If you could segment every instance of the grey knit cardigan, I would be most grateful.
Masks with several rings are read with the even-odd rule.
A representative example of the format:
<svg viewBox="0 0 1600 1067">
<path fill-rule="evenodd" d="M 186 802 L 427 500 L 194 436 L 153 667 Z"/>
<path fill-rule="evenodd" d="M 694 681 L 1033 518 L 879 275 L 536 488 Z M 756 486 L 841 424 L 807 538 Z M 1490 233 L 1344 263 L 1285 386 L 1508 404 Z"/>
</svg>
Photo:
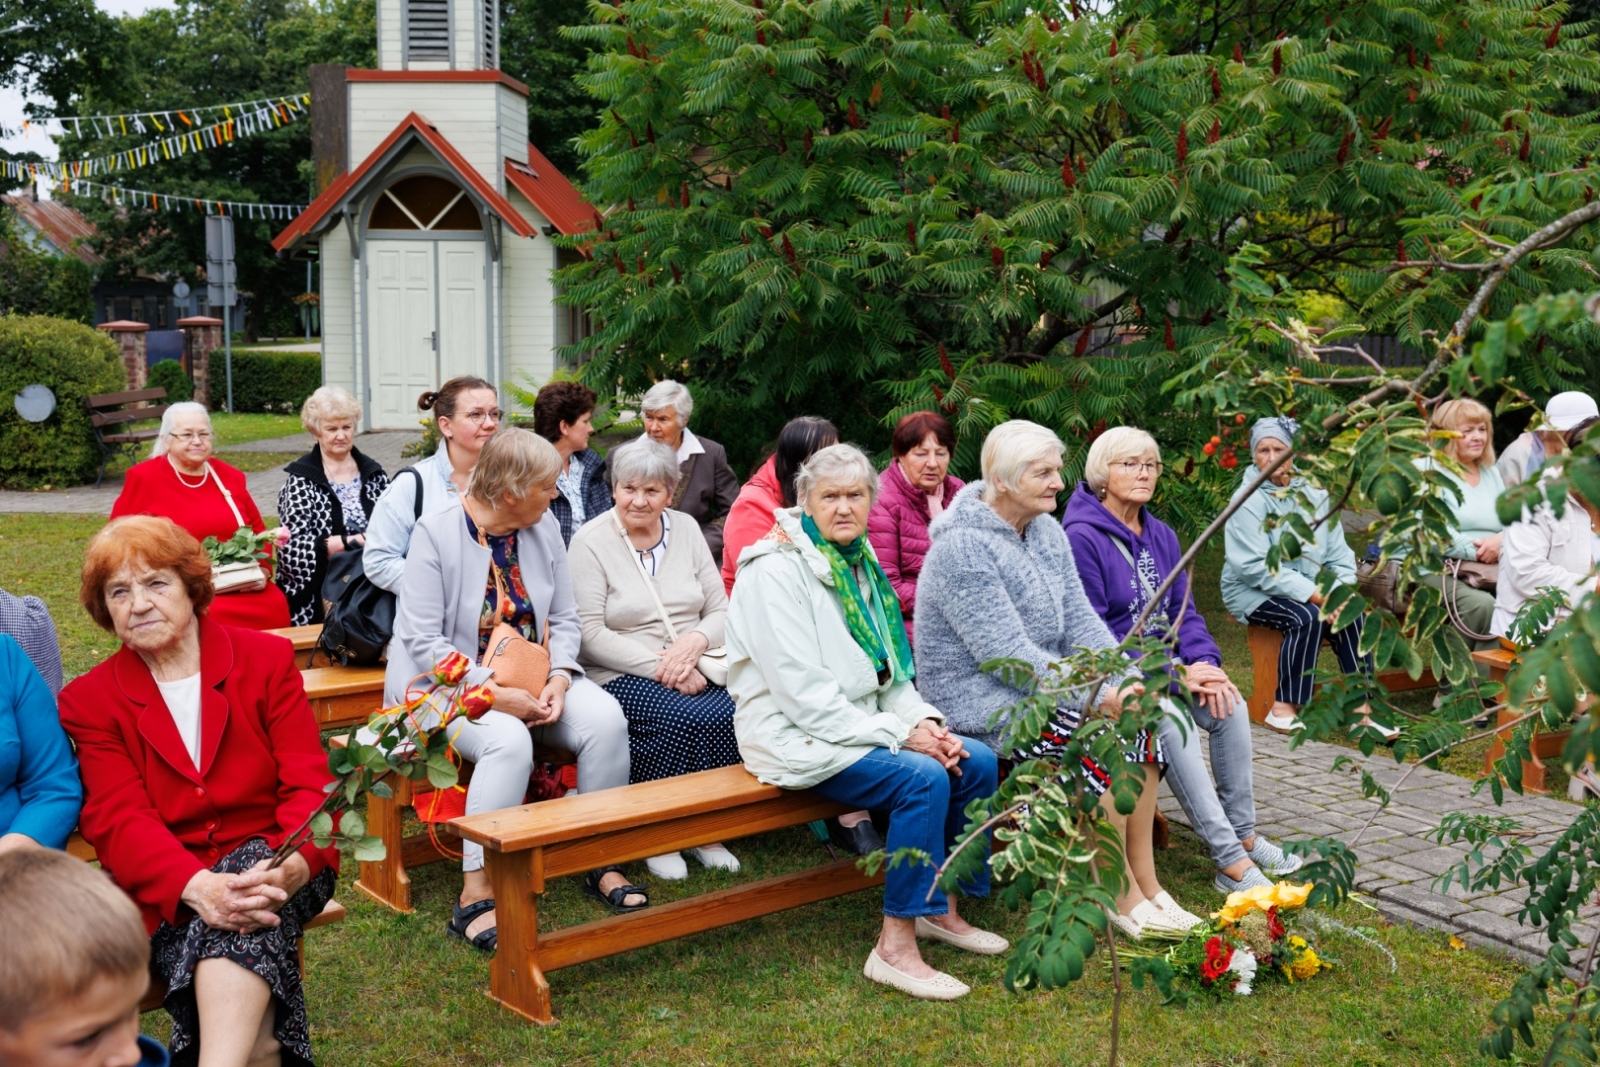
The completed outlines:
<svg viewBox="0 0 1600 1067">
<path fill-rule="evenodd" d="M 1029 524 L 1025 538 L 982 500 L 983 481 L 968 483 L 929 528 L 931 543 L 919 580 L 915 611 L 917 689 L 924 700 L 940 709 L 955 732 L 982 740 L 1003 757 L 1004 725 L 990 728 L 992 715 L 1027 694 L 978 669 L 980 663 L 1000 656 L 1027 660 L 1042 677 L 1047 666 L 1078 647 L 1102 650 L 1118 643 L 1084 594 L 1067 536 L 1052 515 L 1041 515 Z"/>
</svg>

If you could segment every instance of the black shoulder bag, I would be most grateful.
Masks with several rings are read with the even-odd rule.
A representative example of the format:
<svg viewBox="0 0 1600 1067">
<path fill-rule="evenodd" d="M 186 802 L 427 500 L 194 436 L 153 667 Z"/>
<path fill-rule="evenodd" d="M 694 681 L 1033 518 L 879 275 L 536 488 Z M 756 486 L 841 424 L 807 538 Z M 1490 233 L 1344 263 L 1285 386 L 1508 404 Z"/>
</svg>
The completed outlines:
<svg viewBox="0 0 1600 1067">
<path fill-rule="evenodd" d="M 380 663 L 395 628 L 396 596 L 366 578 L 362 561 L 363 550 L 359 547 L 330 556 L 321 592 L 326 608 L 326 615 L 315 651 L 344 666 L 374 666 Z M 414 508 L 414 523 L 421 518 L 424 498 L 422 476 L 415 466 L 405 468 L 396 475 L 411 473 L 417 481 Z"/>
</svg>

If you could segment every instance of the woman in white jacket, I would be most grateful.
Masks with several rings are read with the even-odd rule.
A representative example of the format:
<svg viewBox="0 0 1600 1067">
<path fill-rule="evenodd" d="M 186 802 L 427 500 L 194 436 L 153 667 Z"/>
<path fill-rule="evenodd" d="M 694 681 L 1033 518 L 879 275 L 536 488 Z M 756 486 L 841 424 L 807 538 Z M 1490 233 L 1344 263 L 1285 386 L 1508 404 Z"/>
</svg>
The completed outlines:
<svg viewBox="0 0 1600 1067">
<path fill-rule="evenodd" d="M 1600 590 L 1595 578 L 1596 565 L 1600 560 L 1600 510 L 1572 491 L 1559 518 L 1549 504 L 1543 504 L 1504 530 L 1495 608 L 1490 632 L 1503 638 L 1522 606 L 1546 588 L 1559 589 L 1567 602 L 1560 614 L 1565 616 L 1590 589 Z M 1567 434 L 1567 446 L 1570 451 L 1600 418 L 1590 417 Z"/>
<path fill-rule="evenodd" d="M 820 450 L 800 469 L 795 488 L 801 507 L 775 510 L 776 523 L 768 535 L 740 553 L 736 586 L 726 621 L 730 690 L 738 700 L 734 726 L 746 768 L 766 784 L 811 791 L 844 804 L 889 812 L 888 850 L 918 848 L 937 866 L 964 825 L 963 811 L 970 799 L 991 795 L 997 786 L 997 760 L 988 747 L 945 730 L 942 712 L 923 701 L 912 684 L 915 672 L 898 600 L 865 536 L 869 511 L 877 492 L 877 476 L 867 457 L 852 446 L 840 444 Z M 863 970 L 868 978 L 922 999 L 951 1000 L 968 993 L 968 986 L 922 961 L 916 938 L 938 939 L 979 954 L 1000 954 L 1010 946 L 1004 938 L 969 925 L 956 914 L 956 902 L 934 887 L 934 866 L 902 863 L 886 871 L 883 931 Z M 987 866 L 961 889 L 969 896 L 988 895 Z"/>
</svg>

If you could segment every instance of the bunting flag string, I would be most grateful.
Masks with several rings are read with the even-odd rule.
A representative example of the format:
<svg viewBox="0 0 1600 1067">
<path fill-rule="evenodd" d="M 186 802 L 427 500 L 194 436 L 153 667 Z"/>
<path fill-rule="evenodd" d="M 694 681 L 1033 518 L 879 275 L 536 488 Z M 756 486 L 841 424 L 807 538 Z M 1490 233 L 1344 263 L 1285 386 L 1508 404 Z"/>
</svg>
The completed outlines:
<svg viewBox="0 0 1600 1067">
<path fill-rule="evenodd" d="M 77 178 L 67 178 L 57 185 L 61 191 L 75 195 L 95 196 L 113 205 L 154 211 L 197 210 L 209 215 L 225 215 L 250 219 L 292 220 L 305 209 L 305 205 L 245 202 L 183 196 L 109 185 Z"/>
<path fill-rule="evenodd" d="M 19 181 L 80 179 L 139 168 L 230 143 L 237 139 L 284 127 L 309 114 L 309 93 L 298 96 L 258 102 L 261 106 L 235 114 L 228 113 L 219 121 L 134 148 L 95 158 L 67 161 L 22 162 L 0 160 L 0 175 Z"/>
<path fill-rule="evenodd" d="M 187 132 L 232 118 L 241 113 L 252 113 L 280 105 L 283 101 L 291 100 L 302 106 L 310 106 L 310 93 L 295 93 L 285 97 L 272 97 L 227 104 L 205 105 L 189 108 L 84 116 L 40 116 L 22 120 L 22 129 L 26 131 L 36 126 L 58 134 L 71 133 L 79 137 L 112 137 L 165 133 Z"/>
</svg>

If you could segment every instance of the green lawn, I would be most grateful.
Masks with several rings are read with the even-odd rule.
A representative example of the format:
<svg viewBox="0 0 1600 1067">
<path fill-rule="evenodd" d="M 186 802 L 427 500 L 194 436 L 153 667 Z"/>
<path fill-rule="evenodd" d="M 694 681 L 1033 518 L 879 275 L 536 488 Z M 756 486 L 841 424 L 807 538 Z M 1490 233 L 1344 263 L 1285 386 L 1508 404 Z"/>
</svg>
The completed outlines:
<svg viewBox="0 0 1600 1067">
<path fill-rule="evenodd" d="M 1011 995 L 999 983 L 1004 965 L 941 946 L 928 948 L 930 959 L 975 986 L 973 995 L 946 1008 L 915 1002 L 865 982 L 859 972 L 878 922 L 877 897 L 867 892 L 552 974 L 558 1027 L 527 1026 L 486 999 L 486 959 L 442 933 L 460 875 L 445 863 L 414 871 L 415 914 L 396 915 L 353 890 L 354 864 L 344 873 L 338 895 L 351 914 L 345 924 L 313 932 L 306 941 L 306 970 L 319 1063 L 332 1065 L 667 1064 L 1089 1064 L 1105 1062 L 1111 992 L 1100 956 L 1083 982 L 1062 992 Z M 1520 973 L 1515 964 L 1469 950 L 1451 950 L 1445 936 L 1390 926 L 1360 904 L 1348 904 L 1337 918 L 1368 930 L 1400 960 L 1394 975 L 1382 955 L 1354 938 L 1333 935 L 1320 946 L 1341 965 L 1308 987 L 1268 988 L 1248 1000 L 1166 1009 L 1150 991 L 1128 994 L 1124 1063 L 1267 1067 L 1299 1065 L 1475 1064 L 1490 1009 Z M 115 647 L 74 602 L 83 545 L 104 520 L 96 516 L 4 515 L 0 517 L 0 586 L 44 597 L 56 617 L 68 676 L 87 670 Z M 816 863 L 826 856 L 807 831 L 799 829 L 732 843 L 746 870 L 737 877 L 695 869 L 687 885 L 654 885 L 656 902 Z M 1179 899 L 1197 911 L 1221 902 L 1209 887 L 1210 863 L 1196 837 L 1174 826 L 1175 847 L 1157 857 L 1163 880 Z M 1215 591 L 1219 557 L 1208 552 L 1197 569 L 1197 595 L 1233 673 L 1247 693 L 1251 682 L 1242 628 L 1226 620 Z M 542 909 L 547 922 L 559 927 L 603 915 L 571 878 L 553 883 Z M 975 901 L 965 912 L 972 920 L 1015 936 L 1024 919 L 995 904 Z M 148 1033 L 165 1036 L 166 1018 L 159 1011 L 145 1018 Z"/>
<path fill-rule="evenodd" d="M 214 411 L 212 418 L 216 447 L 223 448 L 262 439 L 286 436 L 303 432 L 298 415 L 251 413 L 228 414 Z"/>
</svg>

